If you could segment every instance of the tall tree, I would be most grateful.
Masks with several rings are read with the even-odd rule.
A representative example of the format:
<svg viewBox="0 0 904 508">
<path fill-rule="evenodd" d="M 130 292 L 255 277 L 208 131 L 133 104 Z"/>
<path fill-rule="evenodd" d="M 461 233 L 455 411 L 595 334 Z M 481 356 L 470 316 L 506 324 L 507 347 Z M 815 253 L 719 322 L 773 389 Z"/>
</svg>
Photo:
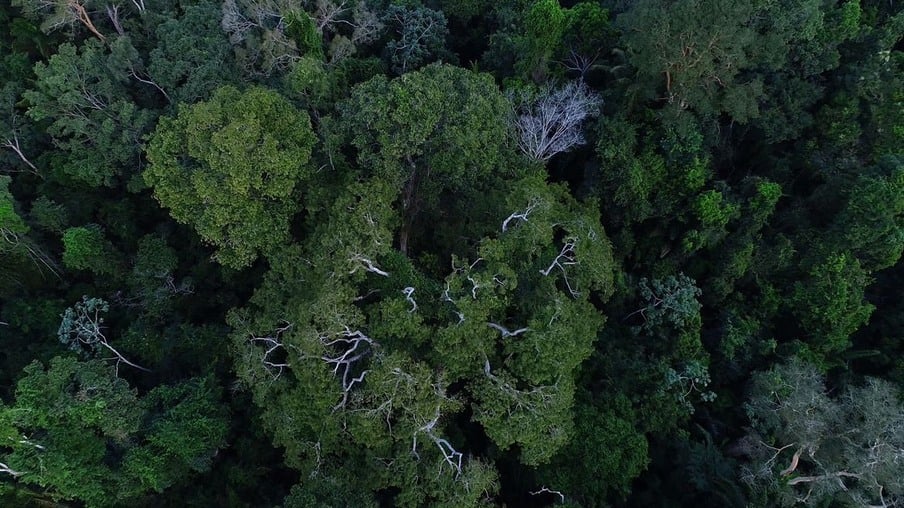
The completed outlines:
<svg viewBox="0 0 904 508">
<path fill-rule="evenodd" d="M 121 176 L 127 178 L 136 176 L 141 165 L 142 137 L 149 127 L 153 117 L 152 113 L 142 109 L 132 101 L 126 87 L 130 80 L 131 63 L 137 59 L 137 53 L 127 38 L 116 38 L 108 46 L 96 40 L 88 40 L 79 48 L 67 43 L 60 46 L 57 53 L 45 64 L 40 62 L 35 65 L 35 88 L 24 92 L 23 96 L 29 105 L 28 114 L 35 121 L 50 121 L 47 131 L 61 151 L 53 167 L 67 177 L 91 186 L 113 186 Z"/>
<path fill-rule="evenodd" d="M 814 367 L 799 361 L 792 361 L 755 375 L 747 408 L 753 428 L 745 443 L 753 461 L 744 471 L 744 480 L 758 489 L 766 489 L 773 501 L 789 506 L 800 504 L 817 506 L 825 502 L 840 501 L 862 506 L 895 506 L 904 499 L 904 415 L 900 391 L 889 382 L 870 378 L 861 386 L 849 386 L 837 397 L 830 396 L 823 378 Z"/>
<path fill-rule="evenodd" d="M 315 173 L 308 163 L 315 140 L 307 113 L 297 110 L 278 93 L 262 88 L 253 88 L 243 92 L 228 86 L 217 90 L 211 99 L 184 109 L 174 118 L 162 118 L 148 145 L 149 168 L 143 174 L 146 183 L 154 188 L 155 196 L 177 221 L 192 225 L 204 240 L 218 247 L 216 258 L 225 265 L 237 268 L 247 266 L 261 254 L 269 254 L 289 239 L 289 222 L 300 207 L 301 186 Z"/>
<path fill-rule="evenodd" d="M 511 107 L 489 76 L 447 65 L 432 65 L 391 80 L 381 76 L 356 86 L 348 99 L 338 105 L 339 115 L 328 123 L 330 145 L 347 144 L 356 150 L 355 162 L 363 175 L 382 178 L 393 188 L 402 189 L 399 197 L 403 223 L 398 242 L 402 252 L 407 252 L 414 228 L 436 228 L 444 197 L 450 193 L 469 193 L 476 197 L 503 178 L 515 176 L 522 172 L 513 156 L 512 134 L 507 120 Z M 458 211 L 467 216 L 476 211 L 469 204 L 468 208 Z"/>
<path fill-rule="evenodd" d="M 113 376 L 110 367 L 98 360 L 82 362 L 67 357 L 57 357 L 46 368 L 36 362 L 27 367 L 17 386 L 14 405 L 0 407 L 0 431 L 5 436 L 0 469 L 21 483 L 43 488 L 54 499 L 80 501 L 91 507 L 115 506 L 176 483 L 184 482 L 192 472 L 202 471 L 209 467 L 209 460 L 224 443 L 227 420 L 217 392 L 209 379 L 192 380 L 173 387 L 159 387 L 142 398 L 123 380 Z"/>
</svg>

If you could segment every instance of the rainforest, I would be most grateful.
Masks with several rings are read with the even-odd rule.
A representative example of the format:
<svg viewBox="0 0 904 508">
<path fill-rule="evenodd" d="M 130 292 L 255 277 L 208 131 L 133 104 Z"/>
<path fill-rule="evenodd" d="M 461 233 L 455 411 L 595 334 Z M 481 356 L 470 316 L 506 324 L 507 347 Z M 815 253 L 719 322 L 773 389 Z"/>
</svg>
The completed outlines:
<svg viewBox="0 0 904 508">
<path fill-rule="evenodd" d="M 451 507 L 904 507 L 904 3 L 885 0 L 0 0 L 0 505 L 12 507 Z"/>
</svg>

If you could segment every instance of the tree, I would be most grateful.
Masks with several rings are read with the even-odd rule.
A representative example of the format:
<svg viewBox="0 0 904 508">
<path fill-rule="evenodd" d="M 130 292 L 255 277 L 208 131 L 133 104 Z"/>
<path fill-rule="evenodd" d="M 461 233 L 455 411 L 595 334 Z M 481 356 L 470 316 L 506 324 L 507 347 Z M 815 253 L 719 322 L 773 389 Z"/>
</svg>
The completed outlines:
<svg viewBox="0 0 904 508">
<path fill-rule="evenodd" d="M 18 103 L 21 91 L 15 82 L 5 83 L 0 90 L 0 146 L 12 152 L 19 163 L 26 166 L 25 170 L 41 177 L 41 173 L 27 154 L 31 130 L 28 124 L 21 119 Z"/>
<path fill-rule="evenodd" d="M 155 30 L 157 44 L 149 53 L 147 59 L 147 79 L 152 79 L 169 102 L 191 104 L 209 99 L 215 89 L 225 84 L 236 84 L 235 64 L 228 38 L 222 31 L 218 21 L 221 5 L 211 2 L 203 2 L 187 6 L 179 18 L 169 18 L 160 23 Z"/>
<path fill-rule="evenodd" d="M 418 71 L 407 73 L 391 81 L 380 76 L 353 87 L 350 98 L 337 106 L 339 116 L 327 122 L 328 150 L 335 154 L 343 143 L 355 149 L 357 167 L 365 177 L 377 176 L 401 191 L 399 197 L 403 222 L 398 241 L 402 252 L 409 252 L 409 242 L 418 226 L 435 229 L 439 220 L 424 223 L 437 214 L 443 201 L 441 197 L 449 193 L 468 193 L 476 197 L 504 178 L 518 175 L 522 170 L 512 163 L 512 149 L 507 117 L 510 108 L 490 76 L 447 65 L 431 65 Z M 462 213 L 467 216 L 474 212 L 472 202 Z"/>
<path fill-rule="evenodd" d="M 121 379 L 111 375 L 109 367 L 99 360 L 80 362 L 68 357 L 56 357 L 46 369 L 36 361 L 27 367 L 16 388 L 16 398 L 12 406 L 0 406 L 0 431 L 5 437 L 2 452 L 6 472 L 23 484 L 43 487 L 53 499 L 78 500 L 91 507 L 115 506 L 175 483 L 182 482 L 193 472 L 205 470 L 210 465 L 206 461 L 225 443 L 226 417 L 218 402 L 219 395 L 208 380 L 193 380 L 171 387 L 159 387 L 142 399 Z"/>
<path fill-rule="evenodd" d="M 41 29 L 47 33 L 55 31 L 65 27 L 73 28 L 79 24 L 90 32 L 101 41 L 105 41 L 106 37 L 98 30 L 91 18 L 90 5 L 88 1 L 82 0 L 14 0 L 12 5 L 20 7 L 27 16 L 41 20 Z"/>
<path fill-rule="evenodd" d="M 860 176 L 849 191 L 849 198 L 844 208 L 836 218 L 832 229 L 859 260 L 865 270 L 871 272 L 891 267 L 899 260 L 904 249 L 904 159 L 892 156 L 882 158 L 877 166 L 880 171 L 877 176 Z"/>
<path fill-rule="evenodd" d="M 131 79 L 132 64 L 137 58 L 137 53 L 127 38 L 119 37 L 107 45 L 95 40 L 86 41 L 80 48 L 67 43 L 62 44 L 46 64 L 40 62 L 34 65 L 36 80 L 34 89 L 25 91 L 23 96 L 30 106 L 27 113 L 35 121 L 51 121 L 47 131 L 64 154 L 59 166 L 63 175 L 93 187 L 114 185 L 118 175 L 135 176 L 140 163 L 141 140 L 154 115 L 132 103 L 125 86 Z"/>
<path fill-rule="evenodd" d="M 638 69 L 642 83 L 655 83 L 658 94 L 664 86 L 664 95 L 658 97 L 679 111 L 692 108 L 704 114 L 712 114 L 722 109 L 718 99 L 722 90 L 732 86 L 738 73 L 749 65 L 757 35 L 747 24 L 759 7 L 756 2 L 738 2 L 727 0 L 681 0 L 665 4 L 651 1 L 639 2 L 626 14 L 618 18 L 624 28 L 623 39 L 630 52 L 632 64 Z M 747 92 L 747 100 L 755 100 L 762 92 L 762 84 L 754 81 L 736 85 Z"/>
<path fill-rule="evenodd" d="M 155 198 L 180 222 L 192 225 L 204 240 L 217 247 L 216 258 L 225 265 L 237 268 L 247 266 L 260 254 L 268 254 L 289 239 L 289 221 L 299 209 L 300 186 L 314 174 L 308 163 L 315 140 L 307 113 L 297 110 L 276 92 L 256 87 L 242 93 L 228 86 L 217 90 L 211 99 L 180 111 L 176 118 L 163 118 L 149 141 L 147 152 L 150 165 L 143 175 L 146 183 L 153 186 Z"/>
<path fill-rule="evenodd" d="M 330 38 L 329 49 L 329 55 L 331 63 L 336 63 L 358 51 L 360 46 L 368 45 L 376 41 L 383 32 L 385 25 L 378 12 L 373 9 L 364 1 L 358 0 L 350 6 L 348 0 L 317 0 L 316 5 L 316 10 L 313 16 L 316 24 L 317 33 Z"/>
<path fill-rule="evenodd" d="M 442 12 L 423 7 L 411 8 L 396 4 L 392 4 L 387 10 L 383 18 L 386 25 L 395 31 L 397 38 L 387 43 L 385 50 L 387 54 L 393 71 L 398 74 L 403 74 L 436 60 L 445 53 L 445 38 L 448 34 L 445 17 Z"/>
<path fill-rule="evenodd" d="M 839 397 L 831 398 L 816 367 L 795 360 L 754 376 L 747 411 L 753 427 L 745 442 L 752 463 L 744 468 L 743 479 L 755 488 L 774 493 L 776 501 L 789 506 L 797 503 L 817 505 L 830 500 L 839 500 L 860 506 L 898 506 L 904 498 L 904 485 L 901 462 L 904 457 L 904 418 L 900 390 L 884 380 L 868 378 L 862 386 L 848 386 Z"/>
<path fill-rule="evenodd" d="M 9 190 L 11 178 L 5 175 L 0 175 L 0 262 L 3 268 L 4 276 L 0 278 L 5 283 L 13 281 L 8 279 L 17 271 L 16 267 L 19 263 L 24 262 L 40 271 L 47 270 L 50 274 L 58 275 L 59 268 L 54 260 L 44 253 L 38 244 L 29 237 L 31 229 L 20 214 L 19 205 L 15 198 Z"/>
<path fill-rule="evenodd" d="M 119 270 L 119 254 L 111 243 L 105 237 L 97 224 L 91 224 L 86 226 L 76 227 L 66 229 L 62 237 L 64 250 L 62 258 L 63 263 L 68 269 L 83 270 L 88 270 L 98 275 L 116 275 Z"/>
<path fill-rule="evenodd" d="M 647 438 L 634 426 L 635 416 L 627 399 L 620 395 L 607 402 L 595 402 L 578 399 L 575 406 L 575 437 L 554 458 L 550 464 L 541 468 L 540 473 L 543 482 L 562 491 L 567 500 L 577 500 L 583 507 L 605 506 L 608 493 L 630 494 L 631 481 L 643 472 L 649 463 Z"/>
<path fill-rule="evenodd" d="M 680 328 L 699 320 L 701 305 L 697 299 L 701 294 L 700 289 L 696 287 L 694 280 L 680 273 L 677 277 L 671 276 L 663 280 L 655 279 L 651 282 L 644 278 L 639 281 L 640 294 L 647 302 L 646 306 L 636 311 L 643 319 L 643 328 L 649 331 L 668 325 Z"/>
<path fill-rule="evenodd" d="M 538 0 L 529 7 L 524 18 L 524 34 L 519 38 L 523 53 L 520 63 L 521 72 L 529 76 L 536 82 L 540 82 L 544 80 L 547 64 L 561 43 L 561 39 L 566 27 L 567 17 L 557 0 Z"/>
<path fill-rule="evenodd" d="M 19 236 L 27 233 L 30 229 L 19 214 L 17 208 L 18 204 L 8 189 L 11 180 L 10 176 L 0 175 L 0 233 L 5 241 L 0 251 L 5 253 L 11 247 L 17 246 Z"/>
<path fill-rule="evenodd" d="M 297 45 L 286 33 L 286 17 L 290 15 L 291 10 L 280 2 L 266 1 L 242 1 L 228 0 L 222 4 L 221 28 L 229 35 L 229 42 L 235 46 L 235 59 L 247 74 L 268 76 L 272 73 L 285 71 L 299 55 Z"/>
<path fill-rule="evenodd" d="M 585 79 L 595 66 L 603 51 L 613 43 L 615 32 L 611 24 L 608 10 L 603 8 L 596 2 L 581 2 L 566 10 L 566 26 L 562 38 L 562 46 L 558 52 L 562 63 L 568 71 L 577 73 L 581 79 Z"/>
<path fill-rule="evenodd" d="M 790 300 L 795 314 L 800 320 L 804 332 L 808 338 L 807 349 L 803 354 L 811 361 L 822 367 L 829 365 L 850 346 L 850 336 L 869 319 L 874 307 L 864 299 L 864 291 L 870 280 L 857 259 L 849 253 L 830 254 L 821 262 L 811 268 L 806 279 L 796 283 Z"/>
<path fill-rule="evenodd" d="M 602 100 L 582 82 L 571 81 L 558 89 L 548 87 L 541 90 L 533 97 L 520 99 L 521 105 L 516 105 L 517 115 L 514 124 L 520 136 L 519 147 L 528 158 L 540 162 L 546 162 L 556 154 L 566 152 L 577 146 L 584 144 L 585 140 L 581 128 L 584 121 L 599 114 Z"/>
<path fill-rule="evenodd" d="M 393 501 L 400 505 L 475 503 L 481 492 L 495 490 L 495 473 L 480 455 L 468 458 L 472 444 L 455 417 L 466 408 L 500 451 L 518 446 L 523 464 L 543 464 L 569 441 L 573 427 L 571 410 L 577 368 L 590 353 L 602 320 L 590 300 L 607 298 L 612 290 L 613 264 L 606 236 L 595 223 L 595 204 L 574 202 L 563 187 L 547 185 L 540 170 L 514 184 L 504 202 L 508 217 L 498 214 L 493 233 L 482 239 L 469 258 L 453 257 L 443 279 L 434 279 L 419 263 L 393 248 L 392 237 L 399 228 L 398 189 L 376 175 L 347 184 L 326 208 L 311 214 L 308 241 L 271 259 L 271 267 L 249 308 L 232 312 L 233 344 L 239 375 L 265 413 L 264 419 L 277 444 L 286 448 L 287 461 L 307 475 L 324 475 L 322 485 L 342 484 L 344 476 L 333 468 L 353 469 L 379 460 L 359 489 L 375 491 L 392 487 L 399 490 Z M 321 488 L 312 485 L 305 495 L 315 497 Z"/>
<path fill-rule="evenodd" d="M 112 354 L 115 361 L 115 371 L 118 376 L 119 363 L 123 363 L 131 367 L 147 372 L 149 370 L 134 363 L 125 358 L 121 353 L 110 344 L 103 330 L 104 319 L 102 313 L 109 312 L 109 305 L 105 300 L 84 296 L 81 302 L 77 302 L 73 307 L 67 308 L 63 314 L 58 333 L 59 341 L 78 352 L 85 353 L 87 347 L 95 356 L 99 353 Z"/>
</svg>

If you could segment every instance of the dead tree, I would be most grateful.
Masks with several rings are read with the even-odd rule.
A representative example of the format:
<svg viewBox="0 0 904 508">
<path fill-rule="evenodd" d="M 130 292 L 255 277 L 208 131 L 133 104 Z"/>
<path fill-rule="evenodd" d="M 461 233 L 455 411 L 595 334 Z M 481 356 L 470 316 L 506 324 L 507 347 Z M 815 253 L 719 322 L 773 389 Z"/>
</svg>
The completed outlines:
<svg viewBox="0 0 904 508">
<path fill-rule="evenodd" d="M 581 128 L 584 121 L 599 114 L 602 100 L 581 81 L 572 81 L 558 89 L 548 88 L 543 89 L 534 97 L 524 99 L 518 104 L 514 124 L 519 136 L 519 148 L 530 159 L 544 163 L 557 154 L 568 151 L 586 142 Z"/>
<path fill-rule="evenodd" d="M 66 26 L 70 26 L 80 23 L 101 41 L 105 41 L 106 37 L 98 31 L 91 18 L 83 0 L 21 0 L 12 4 L 22 6 L 23 11 L 39 15 L 44 18 L 41 28 L 48 33 L 55 31 Z"/>
</svg>

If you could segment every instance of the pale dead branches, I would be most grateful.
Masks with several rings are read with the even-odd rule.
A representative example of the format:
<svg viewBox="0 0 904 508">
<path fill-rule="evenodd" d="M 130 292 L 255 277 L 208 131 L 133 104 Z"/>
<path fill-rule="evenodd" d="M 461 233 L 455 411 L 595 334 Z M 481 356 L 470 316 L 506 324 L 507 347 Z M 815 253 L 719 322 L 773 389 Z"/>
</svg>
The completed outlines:
<svg viewBox="0 0 904 508">
<path fill-rule="evenodd" d="M 580 294 L 571 284 L 568 278 L 568 273 L 565 267 L 577 265 L 575 249 L 578 241 L 576 238 L 568 238 L 558 254 L 547 268 L 539 271 L 544 276 L 549 276 L 552 271 L 556 268 L 560 269 L 563 275 L 563 279 L 567 289 L 572 297 L 578 297 Z"/>
<path fill-rule="evenodd" d="M 599 114 L 602 100 L 581 81 L 572 81 L 557 89 L 549 87 L 542 90 L 534 97 L 522 98 L 516 108 L 514 126 L 519 135 L 519 148 L 530 159 L 544 163 L 557 154 L 568 151 L 586 142 L 581 128 L 584 121 Z"/>
<path fill-rule="evenodd" d="M 280 359 L 275 359 L 278 357 L 285 357 L 287 353 L 287 348 L 281 336 L 294 326 L 290 323 L 285 323 L 268 336 L 259 336 L 251 335 L 248 340 L 251 346 L 255 349 L 263 350 L 260 354 L 260 360 L 266 371 L 271 375 L 273 380 L 278 379 L 282 374 L 284 370 L 290 368 L 291 365 L 286 358 Z"/>
<path fill-rule="evenodd" d="M 352 330 L 347 326 L 337 334 L 333 333 L 325 333 L 320 335 L 319 342 L 328 351 L 319 358 L 333 367 L 332 372 L 340 377 L 342 392 L 342 400 L 334 407 L 334 411 L 346 407 L 351 390 L 363 380 L 370 370 L 364 370 L 355 376 L 355 372 L 359 362 L 374 351 L 378 344 L 362 332 L 358 330 Z"/>
</svg>

